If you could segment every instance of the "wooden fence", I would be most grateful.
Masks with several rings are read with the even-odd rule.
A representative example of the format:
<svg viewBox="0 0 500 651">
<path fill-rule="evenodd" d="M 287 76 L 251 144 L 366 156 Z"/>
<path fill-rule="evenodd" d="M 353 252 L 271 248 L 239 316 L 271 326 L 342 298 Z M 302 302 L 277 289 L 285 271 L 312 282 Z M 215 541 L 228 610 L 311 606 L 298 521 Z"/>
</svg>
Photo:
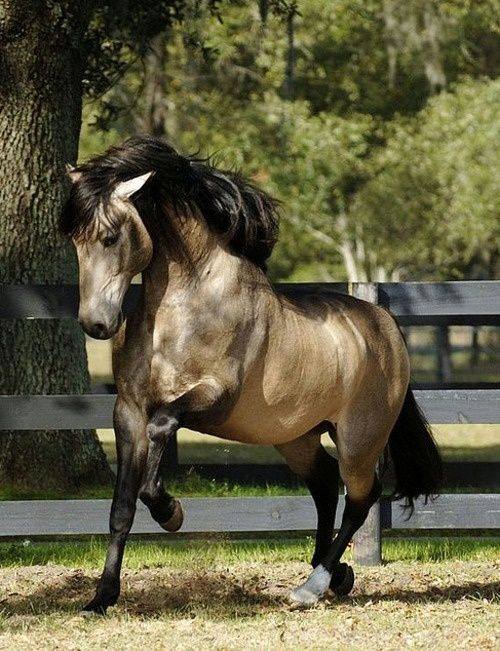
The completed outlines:
<svg viewBox="0 0 500 651">
<path fill-rule="evenodd" d="M 359 297 L 388 307 L 401 325 L 500 325 L 500 282 L 491 281 L 440 283 L 331 283 L 278 285 L 279 290 L 291 297 L 314 293 L 349 292 Z M 380 562 L 381 529 L 500 529 L 500 494 L 461 495 L 443 495 L 430 504 L 417 503 L 414 515 L 407 521 L 399 504 L 384 500 L 372 508 L 367 522 L 357 537 L 355 546 L 357 561 L 367 563 Z M 183 501 L 187 517 L 182 531 L 186 534 L 214 532 L 309 531 L 315 529 L 315 509 L 309 497 L 256 498 L 188 498 Z M 112 428 L 112 412 L 115 396 L 108 394 L 78 395 L 0 396 L 0 430 Z M 108 500 L 49 500 L 45 501 L 0 501 L 0 537 L 106 533 L 110 504 Z M 489 388 L 470 388 L 464 387 L 415 391 L 418 402 L 431 423 L 496 423 L 500 421 L 500 390 Z M 76 318 L 78 306 L 78 292 L 75 286 L 2 286 L 0 290 L 0 319 L 47 319 Z M 132 532 L 141 534 L 160 533 L 160 529 L 140 506 Z M 129 290 L 124 305 L 126 313 L 137 299 L 141 286 L 133 285 Z"/>
</svg>

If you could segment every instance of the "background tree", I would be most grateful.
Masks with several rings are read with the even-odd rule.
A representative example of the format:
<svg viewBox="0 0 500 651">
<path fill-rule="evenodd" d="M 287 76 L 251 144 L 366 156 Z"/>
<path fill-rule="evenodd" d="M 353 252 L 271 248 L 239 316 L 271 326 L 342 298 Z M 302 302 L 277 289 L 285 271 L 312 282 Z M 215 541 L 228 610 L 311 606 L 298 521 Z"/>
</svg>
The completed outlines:
<svg viewBox="0 0 500 651">
<path fill-rule="evenodd" d="M 457 176 L 466 173 L 440 151 L 438 138 L 447 138 L 443 121 L 441 133 L 419 145 L 407 135 L 433 128 L 428 123 L 434 95 L 445 90 L 448 104 L 461 96 L 453 138 L 468 138 L 468 147 L 480 146 L 482 135 L 494 129 L 492 111 L 479 115 L 487 94 L 473 102 L 473 88 L 483 88 L 482 78 L 498 74 L 498 27 L 494 2 L 471 3 L 467 0 L 412 2 L 396 0 L 312 0 L 289 3 L 258 4 L 252 2 L 222 3 L 223 22 L 207 12 L 191 13 L 182 26 L 174 25 L 159 42 L 163 52 L 162 130 L 181 150 L 215 154 L 221 165 L 239 167 L 280 197 L 283 203 L 282 235 L 269 269 L 275 279 L 323 279 L 378 280 L 406 278 L 468 277 L 467 247 L 456 246 L 453 256 L 446 239 L 432 239 L 432 248 L 424 222 L 413 221 L 414 202 L 435 202 L 435 219 L 446 217 L 450 234 L 463 216 L 465 196 L 478 208 L 477 191 L 461 187 Z M 145 125 L 153 107 L 144 89 L 149 63 L 132 66 L 102 103 L 94 103 L 86 109 L 99 119 L 111 105 L 116 112 L 98 124 L 98 130 L 85 127 L 81 150 L 83 158 Z M 400 150 L 413 169 L 427 168 L 427 181 L 410 194 L 403 173 L 393 176 L 382 201 L 382 183 L 387 181 L 388 160 Z M 441 192 L 451 194 L 460 186 L 465 193 L 453 214 L 446 210 L 447 202 L 434 196 L 437 160 L 448 170 L 445 178 L 441 171 Z M 293 23 L 293 98 L 290 93 L 290 19 Z M 403 231 L 410 245 L 404 251 L 400 245 Z M 481 127 L 462 133 L 476 119 Z M 486 213 L 477 216 L 476 224 L 482 224 Z M 424 263 L 425 250 L 434 259 Z M 482 267 L 481 274 L 489 274 L 492 267 Z M 490 146 L 490 170 L 495 155 Z"/>
<path fill-rule="evenodd" d="M 497 144 L 500 138 L 500 80 L 488 81 L 467 81 L 433 98 L 413 121 L 399 120 L 392 123 L 392 133 L 374 161 L 372 177 L 359 192 L 352 208 L 353 219 L 364 224 L 369 234 L 368 244 L 385 262 L 389 269 L 404 279 L 418 275 L 423 278 L 493 278 L 498 271 L 500 232 L 499 208 L 500 204 L 500 158 Z"/>
<path fill-rule="evenodd" d="M 72 0 L 1 0 L 0 5 L 0 212 L 0 283 L 65 283 L 76 281 L 75 264 L 71 248 L 57 235 L 57 222 L 67 189 L 64 166 L 77 158 L 83 91 L 96 95 L 102 93 L 119 78 L 131 61 L 145 54 L 150 40 L 174 21 L 182 19 L 185 3 L 178 0 L 164 1 L 76 2 Z M 74 321 L 5 321 L 0 331 L 0 393 L 32 394 L 43 393 L 81 393 L 89 390 L 89 380 L 82 332 Z M 83 486 L 107 483 L 111 476 L 105 457 L 94 433 L 86 431 L 60 432 L 35 431 L 28 433 L 1 432 L 0 479 L 2 485 L 21 489 L 41 487 L 75 491 Z"/>
</svg>

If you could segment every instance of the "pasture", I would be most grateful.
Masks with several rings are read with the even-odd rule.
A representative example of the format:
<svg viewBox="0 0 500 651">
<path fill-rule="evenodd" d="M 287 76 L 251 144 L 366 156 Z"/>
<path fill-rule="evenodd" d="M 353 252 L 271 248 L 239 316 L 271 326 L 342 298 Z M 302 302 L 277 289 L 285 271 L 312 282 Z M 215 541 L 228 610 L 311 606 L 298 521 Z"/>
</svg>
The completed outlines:
<svg viewBox="0 0 500 651">
<path fill-rule="evenodd" d="M 498 539 L 486 538 L 459 538 L 385 539 L 384 548 L 385 565 L 373 568 L 357 568 L 357 580 L 352 594 L 344 601 L 332 596 L 311 610 L 297 610 L 288 605 L 287 595 L 291 587 L 308 574 L 311 539 L 261 542 L 195 541 L 170 544 L 132 541 L 126 554 L 121 603 L 104 618 L 82 618 L 77 611 L 85 599 L 91 595 L 105 548 L 102 541 L 43 543 L 0 543 L 0 649 L 31 649 L 35 639 L 38 648 L 63 649 L 136 649 L 145 644 L 150 649 L 358 649 L 447 648 L 496 649 L 498 642 L 498 622 L 500 617 Z"/>
</svg>

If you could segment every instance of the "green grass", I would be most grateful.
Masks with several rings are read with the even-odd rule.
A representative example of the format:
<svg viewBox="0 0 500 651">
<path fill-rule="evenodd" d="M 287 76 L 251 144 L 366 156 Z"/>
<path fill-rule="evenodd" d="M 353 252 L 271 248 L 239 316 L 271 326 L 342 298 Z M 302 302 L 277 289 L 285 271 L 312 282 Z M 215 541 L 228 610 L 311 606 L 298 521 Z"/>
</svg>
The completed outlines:
<svg viewBox="0 0 500 651">
<path fill-rule="evenodd" d="M 308 491 L 305 486 L 291 487 L 278 484 L 256 485 L 241 485 L 233 482 L 212 480 L 202 477 L 193 472 L 183 477 L 179 477 L 164 483 L 166 490 L 177 497 L 258 497 L 285 495 L 307 495 Z M 0 500 L 21 500 L 38 499 L 42 500 L 55 499 L 97 499 L 112 498 L 113 487 L 105 486 L 101 487 L 83 487 L 80 491 L 71 493 L 47 490 L 32 491 L 5 487 L 0 489 Z"/>
<path fill-rule="evenodd" d="M 0 501 L 9 500 L 45 500 L 88 499 L 104 499 L 112 497 L 113 490 L 111 486 L 99 486 L 95 487 L 84 487 L 77 492 L 73 492 L 41 489 L 39 490 L 25 489 L 14 487 L 4 487 L 0 488 Z"/>
<path fill-rule="evenodd" d="M 472 367 L 470 361 L 470 355 L 468 351 L 452 351 L 451 355 L 452 365 L 452 373 L 451 380 L 454 382 L 498 382 L 500 370 L 498 357 L 482 354 L 480 362 L 476 367 Z M 411 355 L 412 382 L 435 382 L 439 381 L 436 366 L 436 356 L 428 353 L 413 352 Z"/>
<path fill-rule="evenodd" d="M 132 540 L 127 544 L 125 565 L 132 569 L 159 567 L 203 567 L 241 562 L 269 563 L 299 561 L 308 562 L 312 554 L 313 542 L 311 536 L 303 539 L 252 541 L 145 541 Z M 488 537 L 481 538 L 465 537 L 456 538 L 428 537 L 412 539 L 386 538 L 383 542 L 383 556 L 385 561 L 392 562 L 400 561 L 437 562 L 452 560 L 468 560 L 491 561 L 500 559 L 500 538 Z M 94 538 L 88 541 L 70 542 L 29 542 L 0 543 L 0 567 L 9 567 L 43 565 L 59 565 L 90 569 L 100 569 L 105 555 L 106 541 Z M 350 557 L 350 551 L 345 557 Z"/>
<path fill-rule="evenodd" d="M 186 475 L 164 482 L 167 492 L 177 497 L 265 497 L 310 495 L 305 485 L 292 486 L 280 484 L 250 485 L 243 485 L 227 480 L 213 480 L 202 477 L 195 472 L 191 472 Z M 0 501 L 7 500 L 55 500 L 78 499 L 112 499 L 113 489 L 110 485 L 100 487 L 83 487 L 78 491 L 71 492 L 51 490 L 25 490 L 14 487 L 6 487 L 0 488 Z M 491 492 L 491 489 L 482 489 L 472 486 L 457 488 L 445 488 L 442 493 L 470 493 Z M 384 495 L 390 495 L 390 488 L 385 488 Z"/>
<path fill-rule="evenodd" d="M 171 494 L 181 497 L 183 496 L 202 497 L 240 497 L 290 495 L 308 495 L 309 493 L 305 486 L 293 487 L 284 486 L 279 484 L 253 485 L 243 485 L 228 481 L 224 481 L 212 480 L 201 477 L 194 472 L 191 472 L 186 477 L 164 483 L 167 489 Z"/>
</svg>

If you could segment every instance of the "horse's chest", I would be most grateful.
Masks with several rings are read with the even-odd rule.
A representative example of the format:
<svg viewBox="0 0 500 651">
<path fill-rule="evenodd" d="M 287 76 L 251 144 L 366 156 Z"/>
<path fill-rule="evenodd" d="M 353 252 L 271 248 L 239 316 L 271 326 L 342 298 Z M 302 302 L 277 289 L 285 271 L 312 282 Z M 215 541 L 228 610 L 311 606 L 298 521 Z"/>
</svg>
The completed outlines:
<svg viewBox="0 0 500 651">
<path fill-rule="evenodd" d="M 217 399 L 219 393 L 232 383 L 230 378 L 234 375 L 230 361 L 226 354 L 226 341 L 211 329 L 198 320 L 195 328 L 191 319 L 185 319 L 174 327 L 159 329 L 153 333 L 151 357 L 149 361 L 149 372 L 148 393 L 154 401 L 169 403 L 184 395 L 191 394 L 197 406 L 209 400 Z"/>
<path fill-rule="evenodd" d="M 136 401 L 146 406 L 159 403 L 168 404 L 182 398 L 183 409 L 200 411 L 213 404 L 218 408 L 223 404 L 224 412 L 234 403 L 243 374 L 242 367 L 250 349 L 256 347 L 249 345 L 248 327 L 236 328 L 230 321 L 208 311 L 203 315 L 193 313 L 187 308 L 181 310 L 172 305 L 168 312 L 164 311 L 150 327 L 143 323 L 137 330 L 137 336 L 126 344 L 121 355 L 123 362 L 120 373 L 127 391 L 134 394 Z"/>
</svg>

